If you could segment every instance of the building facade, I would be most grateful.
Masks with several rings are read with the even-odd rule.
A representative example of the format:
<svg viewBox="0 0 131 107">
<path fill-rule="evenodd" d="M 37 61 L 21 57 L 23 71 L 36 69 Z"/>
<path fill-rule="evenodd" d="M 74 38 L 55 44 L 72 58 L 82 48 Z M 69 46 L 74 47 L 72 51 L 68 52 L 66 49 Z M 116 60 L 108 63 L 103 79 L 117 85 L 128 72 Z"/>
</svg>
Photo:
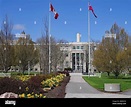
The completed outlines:
<svg viewBox="0 0 131 107">
<path fill-rule="evenodd" d="M 95 70 L 95 69 L 92 64 L 93 58 L 93 52 L 96 48 L 96 43 L 90 42 L 90 67 L 91 68 L 89 72 L 88 66 L 89 67 L 89 43 L 87 42 L 81 42 L 81 34 L 79 33 L 77 33 L 76 38 L 76 42 L 71 42 L 67 43 L 60 48 L 60 50 L 64 52 L 65 56 L 65 59 L 63 64 L 64 68 L 71 68 L 73 71 L 74 72 L 84 73 L 93 74 Z"/>
</svg>

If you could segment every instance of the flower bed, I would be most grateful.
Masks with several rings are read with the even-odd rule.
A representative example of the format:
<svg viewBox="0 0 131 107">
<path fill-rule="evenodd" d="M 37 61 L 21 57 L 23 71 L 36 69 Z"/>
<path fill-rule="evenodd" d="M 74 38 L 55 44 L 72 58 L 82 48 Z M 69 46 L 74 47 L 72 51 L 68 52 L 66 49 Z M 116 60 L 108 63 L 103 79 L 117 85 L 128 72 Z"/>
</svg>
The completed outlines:
<svg viewBox="0 0 131 107">
<path fill-rule="evenodd" d="M 14 78 L 10 77 L 12 78 L 5 77 L 0 79 L 0 94 L 2 94 L 8 92 L 12 92 L 18 94 L 19 98 L 55 98 L 64 96 L 65 94 L 64 89 L 65 91 L 65 85 L 69 82 L 69 78 L 70 76 L 64 73 L 59 73 L 56 75 L 52 75 L 51 73 L 52 77 L 48 76 L 47 77 L 49 78 L 45 78 L 45 76 L 39 76 L 41 75 L 33 76 L 25 76 Z M 48 86 L 48 90 L 47 90 L 46 86 L 47 88 Z M 45 87 L 46 89 L 44 89 Z M 50 87 L 50 91 L 49 89 Z"/>
<path fill-rule="evenodd" d="M 58 74 L 58 75 L 49 79 L 43 80 L 41 83 L 43 88 L 47 87 L 52 88 L 56 87 L 56 86 L 60 85 L 60 82 L 62 82 L 65 76 L 66 78 L 66 75 L 64 74 Z"/>
<path fill-rule="evenodd" d="M 31 93 L 27 94 L 26 94 L 22 93 L 24 94 L 19 94 L 19 98 L 46 98 L 46 96 L 42 94 L 37 94 L 33 93 L 29 94 Z"/>
<path fill-rule="evenodd" d="M 53 87 L 55 88 L 49 91 L 44 94 L 47 98 L 64 98 L 66 94 L 65 92 L 66 86 L 70 79 L 70 76 L 66 76 L 59 86 L 55 87 Z"/>
</svg>

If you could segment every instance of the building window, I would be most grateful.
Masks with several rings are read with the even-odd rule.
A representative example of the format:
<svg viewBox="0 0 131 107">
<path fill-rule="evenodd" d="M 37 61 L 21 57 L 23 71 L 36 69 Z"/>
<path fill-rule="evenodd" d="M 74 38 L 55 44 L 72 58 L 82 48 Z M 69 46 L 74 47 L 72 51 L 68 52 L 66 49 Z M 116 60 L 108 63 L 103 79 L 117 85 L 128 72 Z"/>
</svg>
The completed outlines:
<svg viewBox="0 0 131 107">
<path fill-rule="evenodd" d="M 81 49 L 84 49 L 84 46 L 81 46 Z"/>
<path fill-rule="evenodd" d="M 76 49 L 74 45 L 73 48 L 74 49 Z"/>
<path fill-rule="evenodd" d="M 78 47 L 77 45 L 77 49 L 80 49 L 79 45 Z"/>
</svg>

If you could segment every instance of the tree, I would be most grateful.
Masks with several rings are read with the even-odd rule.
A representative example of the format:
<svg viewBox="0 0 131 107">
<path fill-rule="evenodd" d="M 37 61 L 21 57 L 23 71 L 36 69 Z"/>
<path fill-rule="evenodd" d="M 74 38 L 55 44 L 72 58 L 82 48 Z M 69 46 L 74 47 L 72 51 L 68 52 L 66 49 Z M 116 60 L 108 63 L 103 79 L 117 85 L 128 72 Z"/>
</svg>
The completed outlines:
<svg viewBox="0 0 131 107">
<path fill-rule="evenodd" d="M 128 73 L 129 71 L 130 73 L 131 63 L 131 43 L 130 40 L 127 46 L 127 47 L 124 48 L 124 59 L 126 60 L 126 64 L 125 62 Z"/>
<path fill-rule="evenodd" d="M 19 66 L 21 69 L 23 74 L 25 71 L 26 70 L 32 67 L 36 64 L 38 63 L 39 59 L 37 58 L 39 58 L 38 54 L 39 56 L 38 52 L 39 54 L 37 47 L 35 47 L 35 43 L 31 40 L 30 35 L 26 35 L 23 31 L 22 34 L 25 34 L 26 37 L 24 38 L 25 37 L 20 37 L 17 42 L 15 46 L 15 51 L 16 65 L 20 65 Z"/>
<path fill-rule="evenodd" d="M 64 62 L 66 58 L 68 52 L 66 51 L 68 50 L 64 50 L 63 47 L 68 47 L 70 44 L 69 45 L 68 41 L 62 39 L 60 40 L 54 40 L 56 41 L 55 45 L 56 44 L 54 48 L 52 48 L 53 50 L 52 49 L 53 53 L 52 55 L 53 57 L 53 58 L 52 62 L 54 70 L 53 68 L 53 70 L 56 71 L 56 70 L 63 71 L 65 66 L 64 67 Z"/>
<path fill-rule="evenodd" d="M 14 61 L 13 57 L 14 53 L 13 38 L 13 34 L 11 33 L 12 31 L 12 26 L 13 26 L 8 19 L 8 17 L 6 14 L 4 21 L 3 19 L 2 27 L 0 33 L 0 68 L 4 70 L 5 72 L 9 72 L 7 71 L 10 69 L 12 64 L 13 64 L 13 59 Z"/>
<path fill-rule="evenodd" d="M 37 41 L 40 46 L 40 65 L 42 70 L 44 74 L 48 73 L 49 69 L 49 39 L 48 35 L 44 36 L 43 36 Z M 63 53 L 60 49 L 61 45 L 61 41 L 56 42 L 58 41 L 52 36 L 51 39 L 50 43 L 51 45 L 51 50 L 50 48 L 51 54 L 50 58 L 51 60 L 51 64 L 50 62 L 51 69 L 52 71 L 56 71 L 57 70 L 57 66 L 64 61 L 63 57 Z"/>
<path fill-rule="evenodd" d="M 102 39 L 102 41 L 97 49 L 94 53 L 94 57 L 93 64 L 97 69 L 104 72 L 108 72 L 108 76 L 110 72 L 113 72 L 114 73 L 116 78 L 118 77 L 118 75 L 126 69 L 128 68 L 126 67 L 131 65 L 127 64 L 127 61 L 129 61 L 129 58 L 126 57 L 130 57 L 130 51 L 127 56 L 127 52 L 129 51 L 129 49 L 128 35 L 125 31 L 124 28 L 117 27 L 119 26 L 115 23 L 111 28 L 109 33 L 108 31 L 108 34 L 116 34 L 116 38 L 114 37 L 107 38 L 107 37 Z M 127 49 L 128 46 L 128 51 L 125 51 L 125 47 Z"/>
<path fill-rule="evenodd" d="M 42 37 L 37 40 L 38 45 L 39 43 L 40 58 L 40 68 L 41 68 L 43 73 L 45 74 L 48 73 L 49 69 L 49 34 L 47 20 L 45 20 L 44 25 L 44 32 L 46 32 L 42 34 Z M 62 44 L 60 44 L 64 41 L 62 40 L 57 41 L 52 35 L 50 38 L 50 53 L 51 51 L 50 60 L 51 60 L 50 65 L 52 71 L 56 71 L 57 70 L 57 66 L 61 64 L 60 63 L 64 60 L 62 59 L 63 53 L 60 49 L 60 48 Z"/>
<path fill-rule="evenodd" d="M 62 54 L 64 54 L 60 51 L 60 47 L 58 43 L 57 45 L 57 40 L 56 42 L 55 38 L 52 37 L 51 40 L 51 66 L 53 71 L 57 71 L 57 67 L 61 58 Z"/>
<path fill-rule="evenodd" d="M 39 55 L 40 59 L 39 57 L 40 61 L 40 68 L 44 74 L 48 73 L 49 67 L 49 46 L 48 48 L 49 44 L 48 46 L 49 41 L 48 40 L 48 36 L 43 36 L 37 40 L 37 42 L 39 45 L 39 53 L 40 51 Z"/>
</svg>

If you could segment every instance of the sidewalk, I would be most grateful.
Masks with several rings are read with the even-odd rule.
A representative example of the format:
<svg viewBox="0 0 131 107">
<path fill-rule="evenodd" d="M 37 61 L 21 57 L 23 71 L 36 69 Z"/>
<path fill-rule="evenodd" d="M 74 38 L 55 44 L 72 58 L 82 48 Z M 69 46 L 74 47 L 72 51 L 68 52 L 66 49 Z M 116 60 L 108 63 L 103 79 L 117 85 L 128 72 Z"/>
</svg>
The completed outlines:
<svg viewBox="0 0 131 107">
<path fill-rule="evenodd" d="M 65 91 L 66 93 L 65 98 L 131 98 L 131 90 L 127 91 L 124 93 L 118 93 L 120 94 L 116 93 L 107 93 L 99 91 L 96 89 L 92 87 L 86 82 L 85 81 L 82 77 L 83 76 L 82 73 L 70 73 L 70 80 L 66 87 L 66 91 Z"/>
</svg>

